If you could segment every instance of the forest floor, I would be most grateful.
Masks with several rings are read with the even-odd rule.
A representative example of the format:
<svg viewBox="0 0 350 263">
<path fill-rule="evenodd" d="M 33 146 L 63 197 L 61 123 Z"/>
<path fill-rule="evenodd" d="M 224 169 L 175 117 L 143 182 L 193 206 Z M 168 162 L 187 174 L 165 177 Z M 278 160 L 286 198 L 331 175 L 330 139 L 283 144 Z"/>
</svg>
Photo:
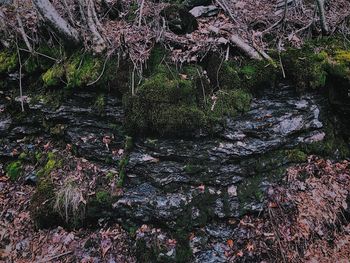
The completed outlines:
<svg viewBox="0 0 350 263">
<path fill-rule="evenodd" d="M 348 199 L 350 186 L 350 161 L 334 162 L 318 158 L 314 156 L 309 156 L 307 163 L 291 167 L 287 171 L 284 184 L 271 186 L 268 192 L 268 209 L 259 215 L 246 215 L 238 222 L 233 222 L 236 228 L 244 234 L 236 240 L 233 236 L 225 245 L 225 253 L 230 262 L 242 262 L 246 258 L 261 258 L 261 262 L 273 262 L 278 258 L 286 262 L 349 262 L 350 254 L 350 232 Z M 30 200 L 36 187 L 27 184 L 23 179 L 16 182 L 11 181 L 0 168 L 0 261 L 9 262 L 136 262 L 135 253 L 135 235 L 141 235 L 145 232 L 160 233 L 158 229 L 143 225 L 132 234 L 115 223 L 100 222 L 99 226 L 94 229 L 83 229 L 69 230 L 59 227 L 44 230 L 40 230 L 36 228 L 30 216 Z M 96 182 L 97 176 L 101 171 L 101 167 L 84 159 L 74 157 L 67 146 L 65 150 L 51 142 L 39 139 L 36 146 L 44 152 L 58 152 L 66 158 L 64 166 L 51 171 L 51 175 L 58 183 L 62 183 L 62 173 L 76 181 L 83 179 L 91 186 Z M 176 241 L 167 238 L 164 242 L 171 246 L 176 246 Z M 94 176 L 87 178 L 89 171 L 94 171 Z M 24 168 L 28 170 L 34 168 L 29 166 Z M 191 234 L 189 239 L 194 238 Z"/>
<path fill-rule="evenodd" d="M 111 19 L 110 14 L 114 8 L 110 8 L 106 11 L 97 3 L 96 8 L 102 17 L 99 22 L 100 33 L 108 45 L 108 54 L 121 50 L 128 55 L 135 66 L 142 68 L 143 63 L 149 58 L 151 50 L 155 43 L 160 43 L 169 48 L 173 61 L 180 63 L 198 62 L 210 51 L 222 51 L 230 41 L 231 35 L 237 35 L 244 41 L 259 51 L 274 49 L 282 51 L 289 46 L 301 46 L 306 40 L 322 34 L 316 1 L 288 1 L 287 9 L 284 16 L 285 1 L 281 0 L 273 1 L 265 0 L 213 1 L 212 6 L 216 8 L 214 12 L 197 17 L 198 28 L 191 33 L 183 34 L 176 34 L 164 25 L 164 19 L 161 12 L 165 7 L 170 5 L 171 1 L 142 1 L 142 7 L 130 0 L 124 0 L 118 3 L 119 9 L 117 19 Z M 5 17 L 5 23 L 10 31 L 17 28 L 16 12 L 20 9 L 23 26 L 30 39 L 37 39 L 40 32 L 40 16 L 30 0 L 19 1 L 18 9 L 0 5 L 0 9 Z M 345 0 L 325 1 L 325 17 L 329 30 L 330 35 L 336 33 L 346 36 L 349 32 L 347 21 L 349 17 L 350 2 Z M 62 17 L 68 20 L 70 16 L 75 15 L 75 6 L 74 1 L 52 1 Z M 75 23 L 84 39 L 84 45 L 87 50 L 92 48 L 90 37 L 81 25 L 78 19 Z M 108 0 L 111 6 L 119 1 L 113 0 Z M 176 23 L 178 16 L 174 14 Z M 224 3 L 225 9 L 221 8 Z M 53 34 L 53 39 L 57 37 Z"/>
</svg>

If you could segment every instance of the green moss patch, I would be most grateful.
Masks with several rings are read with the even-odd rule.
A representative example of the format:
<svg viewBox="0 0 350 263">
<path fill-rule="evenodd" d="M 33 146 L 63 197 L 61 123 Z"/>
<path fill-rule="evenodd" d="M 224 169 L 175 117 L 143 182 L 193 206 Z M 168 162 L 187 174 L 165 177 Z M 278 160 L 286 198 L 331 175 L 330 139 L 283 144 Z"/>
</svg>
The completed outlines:
<svg viewBox="0 0 350 263">
<path fill-rule="evenodd" d="M 216 63 L 214 61 L 208 65 L 213 68 L 207 69 L 214 72 L 215 74 L 212 73 L 208 75 L 211 79 L 212 83 L 216 83 L 217 87 L 223 90 L 243 89 L 253 91 L 257 89 L 261 89 L 273 87 L 277 78 L 278 74 L 278 70 L 275 65 L 265 61 L 251 61 L 242 61 L 241 65 L 234 61 L 226 61 L 222 63 Z"/>
<path fill-rule="evenodd" d="M 187 66 L 178 71 L 167 65 L 154 65 L 155 71 L 141 85 L 136 88 L 136 94 L 133 95 L 129 94 L 125 95 L 123 99 L 126 112 L 126 117 L 125 126 L 130 133 L 159 134 L 165 136 L 191 136 L 195 132 L 204 129 L 208 130 L 215 123 L 221 121 L 222 117 L 227 116 L 234 116 L 249 109 L 251 98 L 249 92 L 242 90 L 219 90 L 213 97 L 205 79 L 199 66 Z M 162 55 L 158 54 L 155 61 L 161 60 Z"/>
<path fill-rule="evenodd" d="M 103 58 L 76 51 L 72 56 L 65 59 L 61 62 L 50 66 L 42 75 L 43 84 L 47 87 L 55 87 L 60 85 L 69 88 L 76 88 L 83 87 L 89 84 L 100 85 L 102 86 L 107 83 L 116 78 L 117 65 L 113 60 L 117 58 L 110 58 L 109 61 L 104 61 Z"/>
<path fill-rule="evenodd" d="M 16 52 L 2 51 L 4 52 L 0 52 L 0 74 L 3 73 L 7 73 L 11 72 L 15 70 L 18 64 L 17 54 Z"/>
<path fill-rule="evenodd" d="M 311 46 L 307 45 L 302 49 L 290 49 L 283 53 L 282 57 L 282 61 L 286 74 L 287 79 L 291 81 L 293 85 L 297 87 L 298 90 L 303 91 L 309 89 L 314 89 L 324 87 L 326 83 L 327 71 L 326 73 L 325 67 L 327 60 L 327 55 L 323 52 L 317 53 Z"/>
<path fill-rule="evenodd" d="M 333 54 L 328 56 L 328 59 L 326 67 L 327 70 L 330 75 L 350 81 L 350 50 L 341 50 L 337 49 Z"/>
<path fill-rule="evenodd" d="M 59 161 L 57 157 L 53 152 L 52 154 L 51 152 L 47 154 L 46 161 L 43 167 L 37 171 L 37 175 L 39 178 L 48 176 L 53 170 L 61 166 L 62 165 L 62 161 L 60 159 Z"/>
<path fill-rule="evenodd" d="M 102 66 L 100 60 L 90 55 L 82 55 L 78 54 L 72 57 L 68 62 L 66 66 L 66 72 L 67 86 L 72 88 L 75 87 L 80 87 L 89 83 L 97 79 L 101 70 Z"/>
<path fill-rule="evenodd" d="M 57 64 L 54 65 L 54 66 L 50 68 L 42 75 L 42 79 L 45 86 L 49 87 L 54 86 L 56 86 L 61 83 L 61 79 L 63 78 L 65 70 L 64 69 L 63 65 Z"/>
<path fill-rule="evenodd" d="M 205 122 L 205 115 L 201 109 L 196 105 L 196 91 L 191 80 L 178 77 L 171 77 L 164 72 L 159 72 L 144 81 L 142 85 L 138 87 L 136 96 L 128 95 L 124 97 L 124 103 L 126 110 L 126 126 L 129 131 L 134 132 L 157 132 L 161 134 L 176 134 L 181 132 L 186 134 L 202 126 Z"/>
<path fill-rule="evenodd" d="M 229 116 L 233 117 L 240 113 L 247 112 L 250 108 L 251 101 L 252 97 L 251 94 L 244 90 L 240 89 L 234 90 L 221 90 L 216 93 L 216 99 L 212 102 L 210 110 L 211 114 L 216 117 Z"/>
<path fill-rule="evenodd" d="M 288 150 L 287 153 L 288 159 L 292 162 L 299 163 L 306 162 L 307 160 L 307 154 L 302 151 L 298 149 Z"/>
<path fill-rule="evenodd" d="M 20 161 L 14 161 L 7 165 L 5 171 L 6 169 L 6 175 L 13 181 L 17 180 L 20 176 L 22 172 L 22 162 Z"/>
</svg>

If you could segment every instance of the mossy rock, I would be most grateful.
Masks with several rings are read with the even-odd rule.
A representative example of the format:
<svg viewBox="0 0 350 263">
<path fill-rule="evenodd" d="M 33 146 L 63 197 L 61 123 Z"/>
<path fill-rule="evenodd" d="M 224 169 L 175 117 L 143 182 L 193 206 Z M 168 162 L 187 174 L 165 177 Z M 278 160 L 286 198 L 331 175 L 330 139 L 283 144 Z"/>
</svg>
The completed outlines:
<svg viewBox="0 0 350 263">
<path fill-rule="evenodd" d="M 227 61 L 221 62 L 218 57 L 213 56 L 208 57 L 208 75 L 211 81 L 215 87 L 214 88 L 223 90 L 244 89 L 251 91 L 260 90 L 267 88 L 273 87 L 278 76 L 278 71 L 275 65 L 271 63 L 263 61 L 256 61 L 244 60 L 240 63 L 236 61 Z"/>
<path fill-rule="evenodd" d="M 63 75 L 64 77 L 65 70 L 62 64 L 55 64 L 54 66 L 50 68 L 42 75 L 42 79 L 45 86 L 48 87 L 53 87 L 59 85 L 62 81 Z"/>
<path fill-rule="evenodd" d="M 239 75 L 240 70 L 239 67 L 232 62 L 231 61 L 229 62 L 225 62 L 220 66 L 216 69 L 214 68 L 211 70 L 218 73 L 212 76 L 211 75 L 212 82 L 215 83 L 217 82 L 217 88 L 219 88 L 223 90 L 228 90 L 237 89 L 241 88 L 241 79 Z"/>
<path fill-rule="evenodd" d="M 212 91 L 203 71 L 199 66 L 188 65 L 177 71 L 171 66 L 167 67 L 159 63 L 155 68 L 156 72 L 153 72 L 136 90 L 136 94 L 132 95 L 130 94 L 123 96 L 123 101 L 126 113 L 125 126 L 128 132 L 132 134 L 158 134 L 163 136 L 182 137 L 189 137 L 194 135 L 198 131 L 203 130 L 210 133 L 215 125 L 221 123 L 225 116 L 233 117 L 250 109 L 251 96 L 248 91 L 241 89 L 234 89 L 220 90 L 216 92 L 216 99 L 212 100 Z"/>
<path fill-rule="evenodd" d="M 236 90 L 221 90 L 216 93 L 216 98 L 212 104 L 210 110 L 210 114 L 215 117 L 219 117 L 226 116 L 233 117 L 240 113 L 247 112 L 250 108 L 252 97 L 250 93 L 246 91 L 241 89 Z"/>
<path fill-rule="evenodd" d="M 278 71 L 275 65 L 271 62 L 259 61 L 254 62 L 248 61 L 244 66 L 240 68 L 239 73 L 241 80 L 241 87 L 251 91 L 260 90 L 267 88 L 273 88 L 276 80 L 278 76 Z"/>
<path fill-rule="evenodd" d="M 15 181 L 21 176 L 22 172 L 22 163 L 19 159 L 18 161 L 11 162 L 11 163 L 7 165 L 5 171 L 6 169 L 6 175 L 13 181 Z"/>
<path fill-rule="evenodd" d="M 152 128 L 156 131 L 158 131 L 162 134 L 175 135 L 185 135 L 197 130 L 205 126 L 206 122 L 206 117 L 203 111 L 202 111 L 195 106 L 166 106 L 162 108 L 151 111 L 150 119 L 152 123 Z"/>
<path fill-rule="evenodd" d="M 307 160 L 307 154 L 302 151 L 298 149 L 295 149 L 287 151 L 287 154 L 288 158 L 291 162 L 298 163 L 306 162 Z"/>
<path fill-rule="evenodd" d="M 282 54 L 282 63 L 284 67 L 286 74 L 288 80 L 300 91 L 304 91 L 310 89 L 314 89 L 324 87 L 326 83 L 327 72 L 326 72 L 325 68 L 327 60 L 327 54 L 324 52 L 317 53 L 311 46 L 308 45 L 301 49 L 290 49 Z"/>
<path fill-rule="evenodd" d="M 334 125 L 326 116 L 322 116 L 323 119 L 325 136 L 323 140 L 309 144 L 305 144 L 301 145 L 300 149 L 308 155 L 318 155 L 322 157 L 329 158 L 337 159 L 341 160 L 350 157 L 350 146 L 347 142 L 345 137 L 338 133 Z"/>
<path fill-rule="evenodd" d="M 87 55 L 83 55 L 79 54 L 73 56 L 68 62 L 66 67 L 66 71 L 67 87 L 72 88 L 76 87 L 80 87 L 89 83 L 97 79 L 101 70 L 102 66 L 100 60 L 88 54 Z"/>
<path fill-rule="evenodd" d="M 0 74 L 7 73 L 11 72 L 15 70 L 18 64 L 17 52 L 3 51 L 1 52 L 0 53 Z"/>
<path fill-rule="evenodd" d="M 102 189 L 97 191 L 95 196 L 90 197 L 87 202 L 84 221 L 84 224 L 88 225 L 95 226 L 99 218 L 108 218 L 112 216 L 113 216 L 113 212 L 112 205 L 114 201 L 115 203 L 115 198 L 107 191 Z"/>
<path fill-rule="evenodd" d="M 137 92 L 133 97 L 131 94 L 124 96 L 124 105 L 126 109 L 126 120 L 125 124 L 130 133 L 139 132 L 157 132 L 163 135 L 174 135 L 178 133 L 189 133 L 202 126 L 205 122 L 205 115 L 201 109 L 197 106 L 196 97 L 196 90 L 191 79 L 181 79 L 180 77 L 165 71 L 162 67 L 159 72 L 146 79 L 142 85 L 138 87 Z"/>
<path fill-rule="evenodd" d="M 350 82 L 350 50 L 341 50 L 337 49 L 334 53 L 333 55 L 329 55 L 327 60 L 326 69 L 329 75 L 336 77 L 341 78 Z"/>
</svg>

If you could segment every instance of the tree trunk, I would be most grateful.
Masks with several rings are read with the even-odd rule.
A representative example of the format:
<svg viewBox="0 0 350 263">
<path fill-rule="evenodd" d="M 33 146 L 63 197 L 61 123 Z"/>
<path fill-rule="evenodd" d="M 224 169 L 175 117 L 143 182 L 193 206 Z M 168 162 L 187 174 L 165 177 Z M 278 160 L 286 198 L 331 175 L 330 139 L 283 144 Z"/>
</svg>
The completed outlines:
<svg viewBox="0 0 350 263">
<path fill-rule="evenodd" d="M 33 2 L 39 12 L 48 24 L 55 30 L 66 40 L 75 44 L 76 44 L 80 43 L 80 37 L 78 31 L 74 28 L 65 20 L 61 17 L 55 8 L 50 2 L 49 0 L 33 0 Z"/>
</svg>

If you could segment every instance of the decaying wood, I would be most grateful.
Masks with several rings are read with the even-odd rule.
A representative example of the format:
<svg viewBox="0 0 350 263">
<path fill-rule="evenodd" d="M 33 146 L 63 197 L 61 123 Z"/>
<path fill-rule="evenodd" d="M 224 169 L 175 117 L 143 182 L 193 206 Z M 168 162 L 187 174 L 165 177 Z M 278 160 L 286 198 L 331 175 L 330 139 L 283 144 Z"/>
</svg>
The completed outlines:
<svg viewBox="0 0 350 263">
<path fill-rule="evenodd" d="M 230 40 L 231 43 L 235 45 L 240 49 L 247 55 L 251 58 L 257 60 L 262 60 L 262 56 L 251 46 L 245 42 L 242 38 L 237 35 L 232 35 L 229 40 Z"/>
<path fill-rule="evenodd" d="M 66 20 L 62 18 L 53 5 L 47 0 L 32 0 L 35 5 L 37 9 L 46 22 L 55 30 L 66 40 L 71 42 L 77 45 L 80 41 L 80 37 L 78 31 L 69 24 Z"/>
<path fill-rule="evenodd" d="M 260 54 L 255 48 L 251 46 L 247 43 L 240 37 L 238 35 L 232 34 L 231 35 L 229 38 L 229 42 L 240 49 L 241 50 L 249 57 L 256 60 L 261 60 L 264 58 Z M 212 26 L 207 29 L 216 34 L 218 34 L 220 33 L 220 29 L 216 27 Z"/>
</svg>

